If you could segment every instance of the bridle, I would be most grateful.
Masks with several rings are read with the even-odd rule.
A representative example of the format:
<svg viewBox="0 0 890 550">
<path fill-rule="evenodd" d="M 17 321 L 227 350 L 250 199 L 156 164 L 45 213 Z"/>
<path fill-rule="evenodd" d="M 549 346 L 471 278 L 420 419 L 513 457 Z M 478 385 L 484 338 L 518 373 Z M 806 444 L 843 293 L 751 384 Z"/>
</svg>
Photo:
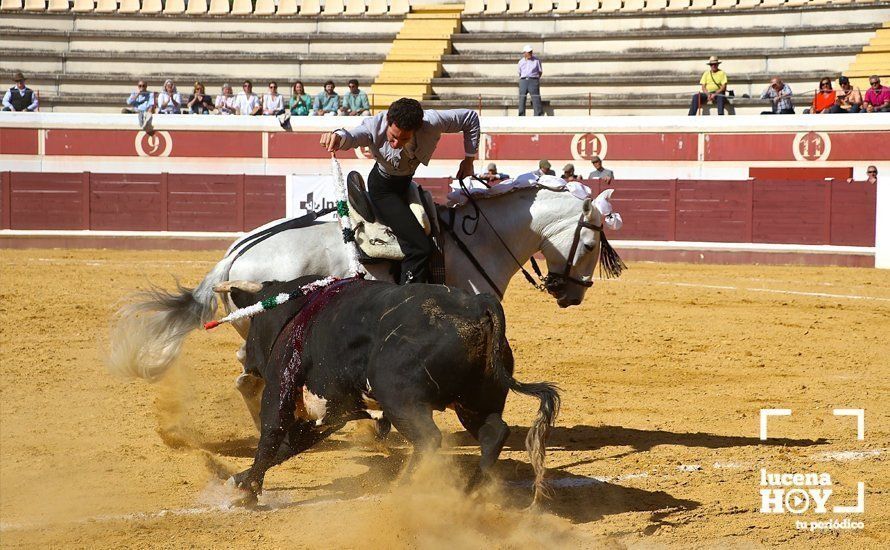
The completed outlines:
<svg viewBox="0 0 890 550">
<path fill-rule="evenodd" d="M 480 216 L 484 219 L 498 240 L 516 264 L 528 282 L 535 288 L 553 294 L 571 282 L 586 288 L 593 286 L 593 280 L 584 280 L 570 276 L 574 258 L 578 248 L 582 229 L 587 228 L 598 232 L 601 246 L 600 259 L 605 262 L 603 255 L 603 246 L 608 247 L 609 253 L 613 254 L 622 268 L 623 264 L 608 244 L 602 225 L 596 225 L 586 221 L 584 212 L 581 214 L 575 228 L 571 247 L 566 259 L 565 267 L 562 273 L 550 271 L 545 277 L 533 255 L 530 259 L 533 270 L 537 276 L 537 281 L 524 267 L 488 219 L 461 179 L 457 181 L 476 213 L 471 221 L 477 221 Z M 449 221 L 442 220 L 443 224 L 460 249 L 466 256 L 500 298 L 503 298 L 503 293 L 496 285 L 480 263 L 457 235 L 454 226 L 456 215 L 455 209 L 449 209 Z M 476 231 L 467 231 L 465 224 L 468 216 L 463 219 L 462 228 L 466 235 L 472 235 Z M 606 274 L 612 274 L 611 262 Z"/>
<path fill-rule="evenodd" d="M 602 225 L 596 225 L 586 221 L 584 213 L 582 213 L 575 228 L 572 244 L 566 259 L 565 267 L 562 274 L 551 270 L 542 280 L 541 284 L 545 290 L 552 293 L 557 291 L 563 287 L 569 282 L 588 288 L 593 285 L 593 281 L 579 279 L 571 276 L 571 270 L 577 249 L 580 242 L 580 236 L 583 228 L 587 228 L 598 232 L 601 240 L 604 238 Z"/>
</svg>

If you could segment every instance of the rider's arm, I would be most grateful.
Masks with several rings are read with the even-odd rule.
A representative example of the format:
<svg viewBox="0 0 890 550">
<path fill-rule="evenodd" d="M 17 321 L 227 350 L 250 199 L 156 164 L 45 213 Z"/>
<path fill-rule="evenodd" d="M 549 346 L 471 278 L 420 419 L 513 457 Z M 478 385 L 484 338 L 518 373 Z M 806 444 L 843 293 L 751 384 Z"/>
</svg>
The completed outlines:
<svg viewBox="0 0 890 550">
<path fill-rule="evenodd" d="M 464 140 L 465 153 L 467 157 L 475 157 L 478 150 L 480 137 L 480 129 L 479 116 L 475 111 L 466 109 L 453 109 L 455 110 L 427 111 L 425 114 L 428 121 L 435 129 L 442 133 L 454 133 L 463 132 Z"/>
<path fill-rule="evenodd" d="M 339 129 L 334 132 L 340 137 L 337 149 L 344 150 L 370 146 L 374 143 L 374 136 L 380 133 L 385 141 L 386 124 L 385 120 L 386 112 L 371 117 L 365 118 L 361 124 L 351 130 Z"/>
</svg>

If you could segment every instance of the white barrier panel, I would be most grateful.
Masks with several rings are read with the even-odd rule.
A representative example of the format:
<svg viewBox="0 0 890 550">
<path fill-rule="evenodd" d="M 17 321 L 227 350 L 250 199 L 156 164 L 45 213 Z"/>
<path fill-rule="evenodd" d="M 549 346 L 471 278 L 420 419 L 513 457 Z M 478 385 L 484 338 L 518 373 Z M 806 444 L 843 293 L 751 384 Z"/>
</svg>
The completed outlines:
<svg viewBox="0 0 890 550">
<path fill-rule="evenodd" d="M 336 207 L 337 200 L 332 174 L 290 174 L 286 176 L 286 218 L 292 218 L 299 217 L 307 214 L 311 211 L 317 211 L 323 208 Z M 336 212 L 318 218 L 321 220 L 330 221 L 336 221 Z"/>
</svg>

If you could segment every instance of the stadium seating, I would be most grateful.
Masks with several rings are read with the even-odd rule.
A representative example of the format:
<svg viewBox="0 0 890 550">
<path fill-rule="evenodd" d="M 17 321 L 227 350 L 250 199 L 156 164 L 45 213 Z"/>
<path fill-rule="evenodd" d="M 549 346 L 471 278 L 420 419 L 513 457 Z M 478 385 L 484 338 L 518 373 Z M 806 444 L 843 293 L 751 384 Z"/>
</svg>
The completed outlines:
<svg viewBox="0 0 890 550">
<path fill-rule="evenodd" d="M 516 112 L 516 65 L 522 45 L 530 43 L 544 63 L 542 95 L 552 114 L 683 113 L 709 55 L 723 58 L 739 113 L 760 111 L 765 103 L 755 99 L 773 74 L 782 76 L 799 97 L 798 105 L 804 104 L 821 76 L 849 75 L 861 86 L 869 74 L 890 74 L 890 0 L 471 0 L 438 8 L 417 0 L 230 0 L 71 0 L 0 0 L 0 74 L 24 70 L 32 87 L 41 91 L 41 110 L 117 110 L 137 78 L 147 78 L 155 91 L 168 76 L 186 90 L 195 79 L 206 83 L 209 92 L 216 93 L 220 84 L 250 78 L 259 83 L 276 78 L 283 86 L 300 77 L 313 94 L 329 76 L 342 88 L 352 76 L 377 95 L 378 108 L 388 103 L 385 97 L 409 95 L 424 99 L 430 106 L 474 105 L 491 114 Z M 353 52 L 344 63 L 343 49 Z"/>
</svg>

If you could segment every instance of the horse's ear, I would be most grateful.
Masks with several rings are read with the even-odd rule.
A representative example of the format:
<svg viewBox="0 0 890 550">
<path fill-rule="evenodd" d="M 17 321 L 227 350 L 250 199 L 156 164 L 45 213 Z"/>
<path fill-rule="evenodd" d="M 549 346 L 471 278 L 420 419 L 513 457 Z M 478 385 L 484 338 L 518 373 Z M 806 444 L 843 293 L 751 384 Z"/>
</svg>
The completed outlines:
<svg viewBox="0 0 890 550">
<path fill-rule="evenodd" d="M 593 209 L 593 200 L 589 198 L 588 198 L 584 200 L 583 205 L 583 213 L 586 217 L 590 216 L 591 212 Z"/>
</svg>

